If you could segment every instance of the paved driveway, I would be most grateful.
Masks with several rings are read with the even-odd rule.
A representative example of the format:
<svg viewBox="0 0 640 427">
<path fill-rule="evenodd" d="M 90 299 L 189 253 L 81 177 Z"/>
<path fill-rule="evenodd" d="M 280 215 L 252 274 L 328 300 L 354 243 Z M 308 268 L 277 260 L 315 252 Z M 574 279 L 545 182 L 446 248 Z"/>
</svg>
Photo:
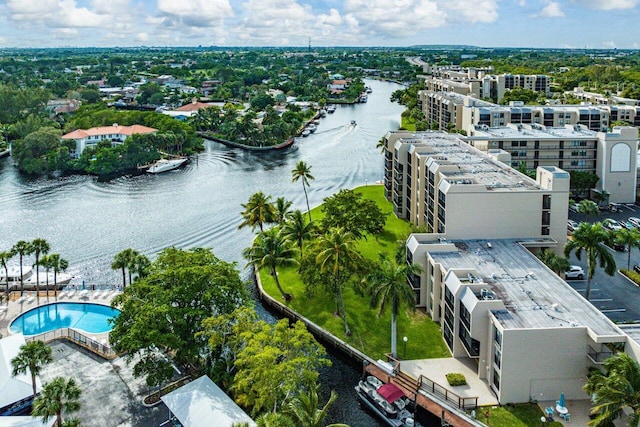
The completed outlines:
<svg viewBox="0 0 640 427">
<path fill-rule="evenodd" d="M 640 322 L 640 289 L 618 272 L 613 276 L 608 276 L 601 268 L 597 268 L 592 280 L 590 301 L 614 322 Z M 606 218 L 612 218 L 620 221 L 632 216 L 640 217 L 640 206 L 623 206 L 621 211 L 615 213 L 603 211 L 596 217 L 592 216 L 588 218 L 589 222 L 602 221 Z M 610 249 L 618 267 L 626 270 L 628 253 L 615 251 Z M 569 284 L 584 295 L 587 280 L 568 280 Z M 640 250 L 632 247 L 631 256 L 631 267 L 635 264 L 640 264 Z M 578 261 L 573 254 L 570 258 L 570 263 L 582 266 L 586 273 L 586 258 L 583 252 L 582 260 Z M 569 211 L 569 218 L 579 222 L 584 221 L 586 216 Z"/>
</svg>

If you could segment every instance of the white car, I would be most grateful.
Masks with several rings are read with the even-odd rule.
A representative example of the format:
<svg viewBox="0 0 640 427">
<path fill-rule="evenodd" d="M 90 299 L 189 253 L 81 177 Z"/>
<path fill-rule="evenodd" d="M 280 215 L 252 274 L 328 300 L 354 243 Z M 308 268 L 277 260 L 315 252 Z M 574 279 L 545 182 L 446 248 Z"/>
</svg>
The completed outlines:
<svg viewBox="0 0 640 427">
<path fill-rule="evenodd" d="M 640 228 L 640 218 L 634 217 L 629 217 L 627 221 L 633 224 L 637 227 Z"/>
<path fill-rule="evenodd" d="M 571 265 L 569 269 L 565 273 L 565 279 L 574 279 L 583 280 L 585 276 L 584 272 L 582 267 L 574 265 Z"/>
<path fill-rule="evenodd" d="M 603 221 L 603 225 L 604 227 L 609 229 L 615 231 L 621 230 L 623 227 L 616 220 L 609 218 L 608 218 Z"/>
<path fill-rule="evenodd" d="M 568 220 L 567 223 L 567 229 L 569 233 L 572 233 L 577 228 L 579 224 L 577 222 L 572 220 Z"/>
</svg>

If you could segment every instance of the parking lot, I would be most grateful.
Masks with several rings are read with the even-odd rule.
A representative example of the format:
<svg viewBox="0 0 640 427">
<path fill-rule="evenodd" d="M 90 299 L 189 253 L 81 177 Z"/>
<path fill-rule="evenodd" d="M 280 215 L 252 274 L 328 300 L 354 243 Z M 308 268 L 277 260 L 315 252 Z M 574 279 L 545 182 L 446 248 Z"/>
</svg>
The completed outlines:
<svg viewBox="0 0 640 427">
<path fill-rule="evenodd" d="M 640 322 L 640 288 L 626 278 L 617 271 L 614 276 L 608 276 L 602 269 L 597 267 L 591 285 L 591 302 L 613 321 L 626 323 L 635 322 Z M 640 206 L 634 205 L 621 205 L 619 212 L 611 212 L 603 209 L 598 215 L 589 215 L 588 222 L 603 222 L 607 217 L 620 221 L 625 221 L 630 217 L 640 217 Z M 613 256 L 618 268 L 626 269 L 628 253 L 624 251 L 616 251 L 609 249 Z M 568 280 L 569 285 L 584 295 L 586 280 Z M 632 269 L 634 264 L 640 264 L 640 250 L 632 247 L 630 265 Z M 580 265 L 587 272 L 586 258 L 583 252 L 582 261 L 577 260 L 573 254 L 569 260 L 572 265 Z M 569 210 L 569 219 L 579 222 L 585 222 L 585 215 Z"/>
</svg>

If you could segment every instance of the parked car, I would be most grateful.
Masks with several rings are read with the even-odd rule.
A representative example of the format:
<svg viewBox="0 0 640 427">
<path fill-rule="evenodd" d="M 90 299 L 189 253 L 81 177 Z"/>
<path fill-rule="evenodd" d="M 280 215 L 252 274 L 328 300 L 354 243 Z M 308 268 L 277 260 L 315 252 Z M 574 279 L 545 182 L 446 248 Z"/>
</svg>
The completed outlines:
<svg viewBox="0 0 640 427">
<path fill-rule="evenodd" d="M 571 220 L 568 220 L 567 223 L 567 229 L 569 233 L 571 233 L 577 228 L 579 224 L 575 221 Z"/>
<path fill-rule="evenodd" d="M 639 273 L 640 273 L 640 265 L 637 264 L 633 266 L 633 268 L 634 272 Z"/>
<path fill-rule="evenodd" d="M 609 203 L 608 207 L 611 212 L 616 212 L 620 210 L 621 210 L 622 205 L 618 203 L 612 203 L 614 202 L 610 203 Z"/>
<path fill-rule="evenodd" d="M 576 203 L 574 203 L 569 205 L 569 210 L 575 213 L 579 212 L 578 211 L 578 204 Z"/>
<path fill-rule="evenodd" d="M 617 231 L 621 229 L 622 229 L 622 225 L 615 220 L 610 218 L 608 218 L 603 221 L 603 226 L 608 229 L 613 231 Z"/>
<path fill-rule="evenodd" d="M 565 273 L 565 279 L 569 280 L 570 279 L 574 279 L 583 280 L 585 276 L 584 272 L 582 267 L 574 265 L 571 265 L 569 269 Z"/>
<path fill-rule="evenodd" d="M 629 221 L 620 221 L 621 226 L 629 230 L 632 230 L 637 229 L 637 226 L 631 222 Z"/>
<path fill-rule="evenodd" d="M 638 228 L 640 228 L 640 218 L 634 217 L 629 217 L 627 221 L 633 224 Z"/>
</svg>

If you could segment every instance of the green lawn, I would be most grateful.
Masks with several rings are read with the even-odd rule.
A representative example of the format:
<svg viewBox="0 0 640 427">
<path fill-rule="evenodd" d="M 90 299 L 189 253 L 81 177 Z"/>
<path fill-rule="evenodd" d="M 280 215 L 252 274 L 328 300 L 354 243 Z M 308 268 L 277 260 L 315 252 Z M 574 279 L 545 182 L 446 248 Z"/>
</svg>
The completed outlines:
<svg viewBox="0 0 640 427">
<path fill-rule="evenodd" d="M 377 310 L 370 308 L 368 297 L 358 296 L 350 286 L 345 288 L 344 296 L 348 322 L 353 334 L 349 337 L 345 336 L 343 320 L 335 315 L 335 299 L 321 290 L 314 296 L 308 296 L 304 285 L 298 277 L 296 267 L 280 268 L 278 276 L 285 291 L 293 295 L 293 300 L 288 303 L 289 307 L 374 359 L 384 358 L 384 354 L 391 352 L 390 341 L 390 310 L 380 317 L 377 316 Z M 441 337 L 439 325 L 431 320 L 430 317 L 420 312 L 412 313 L 408 310 L 402 312 L 397 320 L 398 342 L 398 357 L 405 358 L 402 336 L 407 336 L 406 359 L 450 357 L 450 354 Z M 411 231 L 411 224 L 395 217 L 392 212 L 392 205 L 384 199 L 383 186 L 374 185 L 356 188 L 365 198 L 374 200 L 388 216 L 384 231 L 377 239 L 370 236 L 365 240 L 359 241 L 358 248 L 365 257 L 376 260 L 381 252 L 393 258 L 399 240 L 404 241 Z M 268 274 L 260 274 L 265 291 L 282 302 L 283 300 L 275 285 L 273 278 Z M 314 222 L 318 222 L 323 216 L 319 206 L 311 211 Z"/>
<path fill-rule="evenodd" d="M 478 408 L 476 418 L 487 425 L 493 427 L 542 427 L 541 418 L 544 415 L 541 409 L 535 404 L 524 403 L 524 404 L 511 405 L 500 407 L 495 406 Z M 562 423 L 556 421 L 545 424 L 545 427 L 559 427 L 563 425 Z M 489 420 L 484 416 L 487 411 L 489 414 Z"/>
</svg>

